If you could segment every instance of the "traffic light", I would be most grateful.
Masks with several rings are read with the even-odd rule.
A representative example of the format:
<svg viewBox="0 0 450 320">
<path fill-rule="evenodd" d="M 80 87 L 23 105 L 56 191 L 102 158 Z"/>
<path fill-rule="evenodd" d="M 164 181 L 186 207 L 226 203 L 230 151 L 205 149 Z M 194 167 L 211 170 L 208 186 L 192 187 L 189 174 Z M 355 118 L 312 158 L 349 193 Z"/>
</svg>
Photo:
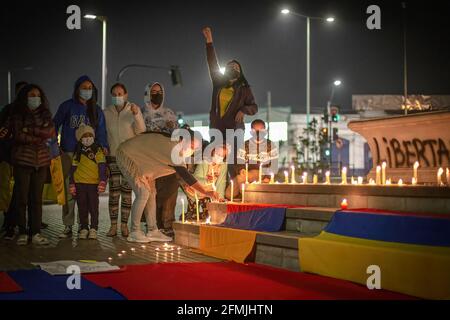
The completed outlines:
<svg viewBox="0 0 450 320">
<path fill-rule="evenodd" d="M 170 67 L 170 71 L 169 72 L 173 86 L 177 87 L 182 86 L 181 72 L 178 66 L 173 65 L 173 66 Z"/>
<path fill-rule="evenodd" d="M 337 140 L 338 138 L 338 128 L 333 128 L 333 141 Z"/>
<path fill-rule="evenodd" d="M 182 113 L 178 113 L 177 117 L 178 117 L 177 121 L 180 127 L 182 127 L 184 124 L 183 114 Z"/>
<path fill-rule="evenodd" d="M 333 106 L 330 108 L 331 118 L 332 122 L 338 122 L 340 120 L 339 107 L 335 106 Z"/>
</svg>

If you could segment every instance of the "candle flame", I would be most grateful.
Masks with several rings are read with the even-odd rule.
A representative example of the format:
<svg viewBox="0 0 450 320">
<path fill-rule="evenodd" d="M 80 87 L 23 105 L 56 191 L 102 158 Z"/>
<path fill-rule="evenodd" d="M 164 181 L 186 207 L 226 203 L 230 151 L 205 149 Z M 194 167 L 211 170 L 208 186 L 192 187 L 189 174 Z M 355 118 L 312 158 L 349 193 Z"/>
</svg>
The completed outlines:
<svg viewBox="0 0 450 320">
<path fill-rule="evenodd" d="M 417 160 L 414 164 L 414 169 L 417 169 L 419 167 L 419 163 Z"/>
</svg>

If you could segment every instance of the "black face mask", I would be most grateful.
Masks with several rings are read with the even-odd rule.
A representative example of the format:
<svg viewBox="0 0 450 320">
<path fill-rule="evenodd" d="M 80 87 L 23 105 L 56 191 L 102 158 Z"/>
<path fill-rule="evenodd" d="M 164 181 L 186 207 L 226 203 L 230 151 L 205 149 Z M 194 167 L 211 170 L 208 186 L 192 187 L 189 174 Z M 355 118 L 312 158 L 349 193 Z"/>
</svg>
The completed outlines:
<svg viewBox="0 0 450 320">
<path fill-rule="evenodd" d="M 151 102 L 156 105 L 161 105 L 161 104 L 163 100 L 163 94 L 158 93 L 156 94 L 151 94 Z"/>
<path fill-rule="evenodd" d="M 229 80 L 232 80 L 239 79 L 240 75 L 240 72 L 234 69 L 228 69 L 226 73 Z"/>
</svg>

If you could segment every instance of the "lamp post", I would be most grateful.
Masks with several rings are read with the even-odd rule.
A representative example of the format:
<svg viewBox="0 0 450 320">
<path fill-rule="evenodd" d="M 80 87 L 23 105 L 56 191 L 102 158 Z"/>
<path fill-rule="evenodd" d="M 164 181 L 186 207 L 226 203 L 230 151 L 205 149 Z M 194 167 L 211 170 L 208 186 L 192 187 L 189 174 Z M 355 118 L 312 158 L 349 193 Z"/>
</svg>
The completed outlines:
<svg viewBox="0 0 450 320">
<path fill-rule="evenodd" d="M 306 18 L 307 23 L 306 34 L 306 119 L 307 129 L 309 129 L 310 123 L 311 103 L 310 105 L 311 100 L 310 69 L 310 51 L 311 33 L 310 28 L 311 20 L 318 20 L 325 21 L 331 23 L 335 21 L 334 17 L 317 17 L 304 15 L 296 12 L 291 11 L 286 8 L 281 10 L 281 13 L 285 15 L 291 14 L 292 15 L 303 18 Z M 307 152 L 306 157 L 307 165 L 309 162 L 309 157 Z M 309 139 L 309 130 L 307 130 L 308 141 Z"/>
<path fill-rule="evenodd" d="M 93 20 L 97 20 L 102 22 L 102 67 L 101 100 L 101 106 L 103 110 L 106 106 L 106 76 L 107 72 L 106 61 L 106 47 L 107 25 L 107 18 L 104 16 L 98 16 L 91 14 L 85 14 L 84 18 Z"/>
<path fill-rule="evenodd" d="M 329 138 L 328 140 L 330 145 L 329 147 L 330 153 L 329 157 L 330 161 L 329 165 L 331 171 L 332 168 L 332 141 L 333 135 L 332 130 L 331 109 L 331 105 L 334 97 L 335 89 L 335 88 L 339 87 L 342 83 L 342 81 L 340 80 L 335 80 L 332 85 L 332 87 L 330 97 L 327 103 L 328 127 L 328 132 Z"/>
</svg>

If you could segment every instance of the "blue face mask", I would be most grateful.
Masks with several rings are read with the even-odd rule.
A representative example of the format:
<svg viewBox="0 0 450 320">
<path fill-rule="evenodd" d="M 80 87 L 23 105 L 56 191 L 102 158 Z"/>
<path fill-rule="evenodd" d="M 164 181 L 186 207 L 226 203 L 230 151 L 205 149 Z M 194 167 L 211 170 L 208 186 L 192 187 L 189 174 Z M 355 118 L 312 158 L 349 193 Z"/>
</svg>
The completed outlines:
<svg viewBox="0 0 450 320">
<path fill-rule="evenodd" d="M 86 100 L 86 101 L 91 99 L 92 97 L 93 92 L 92 89 L 80 89 L 80 93 L 79 95 L 81 99 Z"/>
<path fill-rule="evenodd" d="M 112 103 L 116 106 L 121 107 L 125 104 L 125 100 L 123 96 L 115 96 L 117 97 L 112 96 Z"/>
<path fill-rule="evenodd" d="M 41 97 L 28 97 L 27 100 L 27 106 L 32 110 L 34 110 L 38 108 L 41 104 Z"/>
</svg>

